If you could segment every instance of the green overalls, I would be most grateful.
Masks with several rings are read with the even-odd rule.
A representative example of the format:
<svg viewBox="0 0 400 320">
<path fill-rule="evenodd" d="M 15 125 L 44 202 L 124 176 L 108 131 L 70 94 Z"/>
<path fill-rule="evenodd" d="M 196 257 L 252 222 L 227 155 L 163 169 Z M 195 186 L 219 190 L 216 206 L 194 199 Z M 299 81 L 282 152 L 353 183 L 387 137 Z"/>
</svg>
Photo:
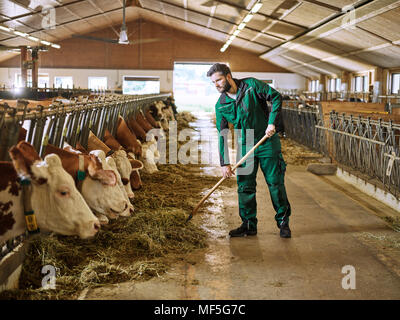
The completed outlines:
<svg viewBox="0 0 400 320">
<path fill-rule="evenodd" d="M 234 79 L 238 88 L 236 100 L 232 99 L 225 93 L 221 95 L 215 107 L 216 115 L 216 124 L 219 135 L 219 149 L 221 166 L 229 165 L 229 150 L 226 141 L 229 132 L 228 123 L 232 123 L 235 129 L 240 129 L 240 142 L 241 152 L 237 151 L 238 156 L 242 157 L 264 136 L 268 124 L 274 124 L 277 132 L 283 131 L 280 113 L 282 101 L 280 93 L 265 83 L 254 78 L 239 79 Z M 250 228 L 257 228 L 256 177 L 259 164 L 262 170 L 269 189 L 271 199 L 276 213 L 275 218 L 278 228 L 283 221 L 288 221 L 291 211 L 284 184 L 284 177 L 286 165 L 282 156 L 280 139 L 277 133 L 275 134 L 258 147 L 255 151 L 237 171 L 237 176 L 239 207 L 239 214 L 243 222 L 248 223 Z M 254 143 L 249 142 L 246 149 L 246 129 L 254 129 Z M 267 100 L 272 102 L 272 111 L 268 110 Z"/>
</svg>

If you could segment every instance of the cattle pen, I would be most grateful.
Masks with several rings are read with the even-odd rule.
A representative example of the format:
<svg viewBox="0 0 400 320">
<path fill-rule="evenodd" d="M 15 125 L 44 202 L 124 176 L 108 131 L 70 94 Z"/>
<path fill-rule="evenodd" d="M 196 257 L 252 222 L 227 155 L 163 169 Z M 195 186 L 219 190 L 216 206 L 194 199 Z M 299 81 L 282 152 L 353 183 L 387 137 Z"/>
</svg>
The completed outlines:
<svg viewBox="0 0 400 320">
<path fill-rule="evenodd" d="M 128 300 L 129 315 L 147 307 L 145 318 L 257 318 L 277 310 L 286 318 L 291 310 L 298 317 L 298 306 L 276 300 L 400 300 L 400 0 L 1 0 L 0 11 L 0 301 L 7 310 L 34 310 L 35 302 L 23 309 L 21 300 L 74 300 L 75 305 L 80 300 Z M 343 313 L 344 308 L 323 305 L 325 311 Z M 354 311 L 371 310 L 372 304 L 353 307 Z M 121 310 L 105 304 L 94 310 Z"/>
</svg>

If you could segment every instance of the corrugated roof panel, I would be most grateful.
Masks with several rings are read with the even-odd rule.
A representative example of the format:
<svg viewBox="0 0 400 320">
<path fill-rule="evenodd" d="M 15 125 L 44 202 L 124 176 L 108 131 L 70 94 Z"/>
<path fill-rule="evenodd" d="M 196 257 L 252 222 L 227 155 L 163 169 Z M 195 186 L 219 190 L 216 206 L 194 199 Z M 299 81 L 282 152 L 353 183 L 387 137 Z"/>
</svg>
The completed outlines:
<svg viewBox="0 0 400 320">
<path fill-rule="evenodd" d="M 214 29 L 219 30 L 226 33 L 230 33 L 233 28 L 234 28 L 234 24 L 229 23 L 221 21 L 216 19 L 212 19 L 211 21 L 211 25 L 210 27 Z"/>
<path fill-rule="evenodd" d="M 247 11 L 231 7 L 231 6 L 221 4 L 216 7 L 214 16 L 233 23 L 236 24 L 240 23 L 247 13 Z"/>
<path fill-rule="evenodd" d="M 292 0 L 263 0 L 263 5 L 259 11 L 260 13 L 271 16 L 277 18 L 281 17 L 286 11 L 296 5 L 300 1 Z"/>
<path fill-rule="evenodd" d="M 191 22 L 205 26 L 207 26 L 208 25 L 209 17 L 196 13 L 192 12 L 188 12 L 187 15 L 189 21 Z"/>
<path fill-rule="evenodd" d="M 267 30 L 267 32 L 273 35 L 287 39 L 289 39 L 298 34 L 304 31 L 304 29 L 282 22 L 278 22 L 274 24 L 273 24 L 271 28 Z"/>
<path fill-rule="evenodd" d="M 375 51 L 369 51 L 360 53 L 356 55 L 358 57 L 372 64 L 380 66 L 380 67 L 389 68 L 400 67 L 400 48 L 395 46 L 391 46 L 386 48 Z"/>
<path fill-rule="evenodd" d="M 334 0 L 336 1 L 328 0 L 317 0 L 321 3 L 324 3 L 329 5 L 337 7 L 340 9 L 341 9 L 347 6 L 356 4 L 360 0 Z"/>
<path fill-rule="evenodd" d="M 288 21 L 294 23 L 304 26 L 309 27 L 332 15 L 336 13 L 336 11 L 331 10 L 327 8 L 322 7 L 312 3 L 304 2 L 290 13 L 282 19 L 285 21 Z"/>
<path fill-rule="evenodd" d="M 280 40 L 261 33 L 261 35 L 259 32 L 258 38 L 257 36 L 256 41 L 266 45 L 270 47 L 274 47 L 282 43 L 283 41 L 284 40 Z"/>
<path fill-rule="evenodd" d="M 291 58 L 303 63 L 306 63 L 311 62 L 316 60 L 315 57 L 310 56 L 302 52 L 293 51 L 289 51 L 282 54 L 280 55 L 287 58 L 290 60 L 289 58 Z"/>
<path fill-rule="evenodd" d="M 343 29 L 342 30 L 330 35 L 326 38 L 323 38 L 324 42 L 330 43 L 331 45 L 339 47 L 347 52 L 353 51 L 355 50 L 368 48 L 376 46 L 385 43 L 385 41 L 370 34 L 358 28 L 352 29 Z"/>
<path fill-rule="evenodd" d="M 183 21 L 185 18 L 185 9 L 182 9 L 175 6 L 170 5 L 166 3 L 163 3 L 162 5 L 163 11 L 164 9 L 165 14 L 182 19 Z"/>
<path fill-rule="evenodd" d="M 340 47 L 336 47 L 329 44 L 324 41 L 318 40 L 313 41 L 313 42 L 302 45 L 296 46 L 294 50 L 300 51 L 312 56 L 316 59 L 322 59 L 333 56 L 334 55 L 339 55 L 345 53 L 345 51 L 340 49 Z"/>
<path fill-rule="evenodd" d="M 366 29 L 372 32 L 389 40 L 394 41 L 400 40 L 400 8 L 396 8 L 385 13 L 368 20 L 362 22 L 357 25 L 364 29 Z"/>
<path fill-rule="evenodd" d="M 0 1 L 0 14 L 11 18 L 17 16 L 30 13 L 31 11 L 28 9 L 24 8 L 24 7 L 13 2 L 8 0 L 2 0 L 4 1 Z"/>
</svg>

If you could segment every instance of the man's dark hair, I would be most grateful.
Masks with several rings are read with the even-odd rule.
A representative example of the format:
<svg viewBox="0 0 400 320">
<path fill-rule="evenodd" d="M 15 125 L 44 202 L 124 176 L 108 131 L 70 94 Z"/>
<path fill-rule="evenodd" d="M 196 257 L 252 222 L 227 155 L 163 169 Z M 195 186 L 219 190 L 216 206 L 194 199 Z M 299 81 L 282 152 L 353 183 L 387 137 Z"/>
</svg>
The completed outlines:
<svg viewBox="0 0 400 320">
<path fill-rule="evenodd" d="M 219 72 L 223 75 L 226 76 L 229 74 L 231 74 L 231 70 L 230 69 L 227 65 L 219 63 L 215 63 L 209 70 L 207 73 L 207 77 L 211 77 L 214 73 Z"/>
</svg>

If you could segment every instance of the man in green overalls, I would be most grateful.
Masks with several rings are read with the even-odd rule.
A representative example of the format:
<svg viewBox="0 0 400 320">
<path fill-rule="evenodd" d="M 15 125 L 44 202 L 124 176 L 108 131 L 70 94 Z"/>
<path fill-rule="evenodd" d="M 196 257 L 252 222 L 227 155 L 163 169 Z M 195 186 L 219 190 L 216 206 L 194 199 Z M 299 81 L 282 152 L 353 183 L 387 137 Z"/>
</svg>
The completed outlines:
<svg viewBox="0 0 400 320">
<path fill-rule="evenodd" d="M 228 123 L 232 123 L 235 129 L 240 131 L 241 140 L 238 145 L 242 149 L 237 151 L 238 156 L 244 156 L 265 134 L 270 137 L 256 149 L 252 156 L 248 158 L 242 168 L 238 168 L 237 176 L 239 207 L 239 214 L 243 223 L 239 228 L 230 231 L 230 237 L 240 237 L 257 234 L 256 176 L 259 164 L 263 173 L 269 189 L 271 199 L 276 213 L 275 218 L 282 238 L 290 238 L 289 218 L 291 211 L 284 184 L 284 177 L 286 166 L 281 151 L 281 145 L 279 136 L 277 132 L 283 131 L 281 116 L 281 105 L 282 101 L 280 93 L 265 83 L 254 78 L 239 79 L 233 79 L 229 67 L 224 64 L 217 63 L 212 66 L 207 74 L 221 95 L 215 106 L 217 129 L 219 133 L 219 151 L 223 177 L 229 177 L 233 175 L 229 160 L 229 151 L 227 141 Z M 267 101 L 272 103 L 271 111 L 269 111 Z"/>
</svg>

